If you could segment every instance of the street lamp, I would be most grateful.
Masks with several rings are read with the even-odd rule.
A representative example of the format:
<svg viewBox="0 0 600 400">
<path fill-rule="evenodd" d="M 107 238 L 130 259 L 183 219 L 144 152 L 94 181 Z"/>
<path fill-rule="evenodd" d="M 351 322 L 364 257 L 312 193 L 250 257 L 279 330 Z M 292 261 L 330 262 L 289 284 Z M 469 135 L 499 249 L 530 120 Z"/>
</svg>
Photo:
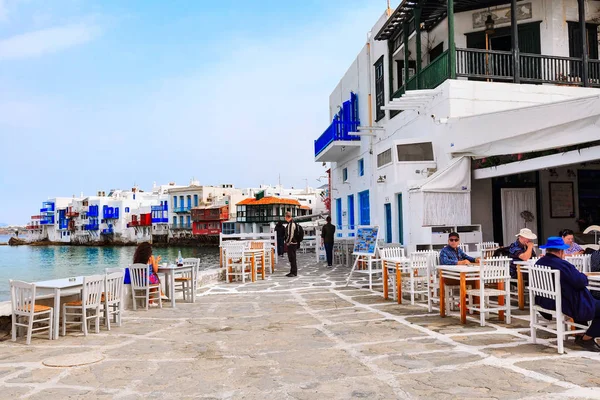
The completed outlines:
<svg viewBox="0 0 600 400">
<path fill-rule="evenodd" d="M 489 54 L 488 52 L 490 47 L 489 40 L 489 36 L 495 33 L 494 27 L 495 23 L 491 13 L 487 16 L 485 23 L 485 25 L 486 29 L 485 29 L 486 63 L 486 75 L 489 75 Z M 489 82 L 490 80 L 488 77 L 487 81 Z"/>
</svg>

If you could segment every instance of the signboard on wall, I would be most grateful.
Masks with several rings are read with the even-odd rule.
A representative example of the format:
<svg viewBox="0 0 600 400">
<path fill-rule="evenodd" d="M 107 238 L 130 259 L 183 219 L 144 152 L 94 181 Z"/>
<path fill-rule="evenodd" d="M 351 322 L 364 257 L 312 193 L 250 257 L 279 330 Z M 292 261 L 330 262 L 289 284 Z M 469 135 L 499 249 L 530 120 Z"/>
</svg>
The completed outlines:
<svg viewBox="0 0 600 400">
<path fill-rule="evenodd" d="M 574 195 L 573 182 L 549 182 L 550 206 L 550 218 L 573 218 L 575 214 Z"/>
<path fill-rule="evenodd" d="M 379 226 L 359 226 L 356 233 L 353 254 L 358 255 L 374 256 L 377 248 L 377 242 L 378 238 Z"/>
<path fill-rule="evenodd" d="M 485 22 L 488 16 L 491 15 L 496 25 L 511 23 L 511 7 L 510 6 L 502 6 L 492 10 L 488 10 L 472 13 L 473 23 L 473 29 L 481 28 L 485 27 Z M 517 6 L 517 21 L 532 19 L 532 2 L 527 3 L 519 3 Z"/>
</svg>

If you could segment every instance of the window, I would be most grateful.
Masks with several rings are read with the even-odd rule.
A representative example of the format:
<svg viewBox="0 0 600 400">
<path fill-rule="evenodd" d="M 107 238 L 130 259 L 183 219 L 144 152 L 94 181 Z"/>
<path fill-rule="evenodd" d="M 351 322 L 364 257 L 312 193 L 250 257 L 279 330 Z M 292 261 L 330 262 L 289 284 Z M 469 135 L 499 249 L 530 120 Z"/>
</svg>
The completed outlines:
<svg viewBox="0 0 600 400">
<path fill-rule="evenodd" d="M 337 230 L 341 230 L 343 225 L 342 216 L 343 216 L 342 211 L 342 200 L 343 199 L 340 198 L 336 199 L 336 218 Z"/>
<path fill-rule="evenodd" d="M 431 141 L 424 143 L 414 143 L 401 145 L 397 145 L 397 149 L 398 159 L 399 162 L 422 161 L 434 161 L 433 150 Z"/>
<path fill-rule="evenodd" d="M 370 225 L 370 211 L 369 194 L 368 190 L 358 193 L 359 207 L 359 213 L 360 225 Z"/>
<path fill-rule="evenodd" d="M 358 159 L 358 176 L 364 176 L 364 159 L 360 159 L 359 161 Z"/>
<path fill-rule="evenodd" d="M 173 203 L 175 208 L 177 208 L 177 196 L 174 196 L 173 199 Z"/>
<path fill-rule="evenodd" d="M 385 94 L 384 71 L 384 58 L 382 55 L 376 62 L 374 66 L 375 70 L 375 91 L 376 121 L 378 121 L 385 116 L 385 111 L 380 108 L 385 105 Z"/>
<path fill-rule="evenodd" d="M 194 196 L 194 207 L 198 207 L 199 205 L 198 196 L 196 193 Z"/>
<path fill-rule="evenodd" d="M 177 217 L 173 217 L 173 226 L 176 227 L 177 225 Z"/>
<path fill-rule="evenodd" d="M 392 162 L 392 155 L 391 148 L 390 148 L 381 153 L 380 152 L 377 156 L 377 167 L 381 167 L 388 164 Z"/>
<path fill-rule="evenodd" d="M 128 213 L 130 212 L 130 208 L 129 207 L 125 207 L 125 212 Z"/>
<path fill-rule="evenodd" d="M 348 173 L 347 168 L 344 168 L 342 172 L 343 178 L 343 182 L 346 182 L 348 178 Z"/>
</svg>

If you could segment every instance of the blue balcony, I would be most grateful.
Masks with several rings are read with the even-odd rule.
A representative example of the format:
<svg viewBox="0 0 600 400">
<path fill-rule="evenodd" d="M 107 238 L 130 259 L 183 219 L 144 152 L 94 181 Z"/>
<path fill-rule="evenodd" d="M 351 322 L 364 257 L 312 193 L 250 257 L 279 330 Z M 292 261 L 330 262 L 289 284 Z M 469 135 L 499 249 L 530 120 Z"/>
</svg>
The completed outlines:
<svg viewBox="0 0 600 400">
<path fill-rule="evenodd" d="M 43 202 L 42 207 L 40 210 L 40 213 L 44 214 L 45 213 L 53 213 L 55 210 L 55 203 L 51 202 Z"/>
<path fill-rule="evenodd" d="M 42 218 L 40 221 L 40 225 L 53 225 L 55 222 L 54 216 L 52 215 L 44 215 L 46 216 L 42 216 Z"/>
<path fill-rule="evenodd" d="M 59 230 L 64 230 L 68 229 L 69 221 L 66 219 L 59 219 L 58 224 L 59 222 Z"/>
<path fill-rule="evenodd" d="M 104 207 L 103 205 L 103 218 L 106 219 L 119 219 L 119 208 L 117 207 L 110 207 L 105 205 Z"/>
<path fill-rule="evenodd" d="M 177 213 L 186 213 L 190 212 L 190 207 L 176 207 L 175 209 L 174 207 L 174 212 Z"/>
<path fill-rule="evenodd" d="M 93 223 L 89 223 L 85 225 L 84 226 L 85 230 L 91 231 L 95 231 L 99 230 L 99 223 L 95 222 L 91 222 Z"/>
<path fill-rule="evenodd" d="M 114 234 L 114 230 L 111 226 L 111 228 L 102 229 L 101 234 L 104 235 L 109 235 Z"/>
<path fill-rule="evenodd" d="M 91 205 L 88 207 L 87 216 L 90 217 L 99 217 L 99 206 L 97 205 Z"/>
<path fill-rule="evenodd" d="M 350 150 L 360 149 L 360 136 L 353 134 L 358 131 L 360 125 L 360 121 L 358 117 L 358 103 L 357 96 L 351 92 L 351 99 L 343 103 L 343 106 L 339 113 L 335 115 L 331 124 L 319 138 L 315 142 L 315 161 L 320 162 L 335 162 L 348 155 Z"/>
</svg>

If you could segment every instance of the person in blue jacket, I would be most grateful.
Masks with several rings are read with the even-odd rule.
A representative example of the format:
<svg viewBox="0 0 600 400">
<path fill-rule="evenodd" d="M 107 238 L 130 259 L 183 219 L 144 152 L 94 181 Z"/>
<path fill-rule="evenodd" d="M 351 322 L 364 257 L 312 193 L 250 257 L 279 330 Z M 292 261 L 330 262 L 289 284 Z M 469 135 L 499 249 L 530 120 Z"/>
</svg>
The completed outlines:
<svg viewBox="0 0 600 400">
<path fill-rule="evenodd" d="M 595 299 L 587 288 L 588 284 L 588 279 L 586 275 L 578 271 L 575 266 L 563 259 L 564 251 L 570 246 L 565 244 L 561 237 L 549 237 L 546 244 L 539 247 L 546 250 L 546 255 L 537 260 L 536 265 L 546 266 L 560 271 L 560 278 L 562 301 L 562 312 L 573 319 L 578 324 L 587 325 L 588 321 L 592 322 L 586 333 L 576 337 L 576 343 L 588 351 L 600 352 L 600 345 L 594 340 L 600 336 L 600 301 Z M 542 297 L 536 297 L 535 303 L 546 309 L 555 310 L 556 305 L 554 300 Z"/>
</svg>

